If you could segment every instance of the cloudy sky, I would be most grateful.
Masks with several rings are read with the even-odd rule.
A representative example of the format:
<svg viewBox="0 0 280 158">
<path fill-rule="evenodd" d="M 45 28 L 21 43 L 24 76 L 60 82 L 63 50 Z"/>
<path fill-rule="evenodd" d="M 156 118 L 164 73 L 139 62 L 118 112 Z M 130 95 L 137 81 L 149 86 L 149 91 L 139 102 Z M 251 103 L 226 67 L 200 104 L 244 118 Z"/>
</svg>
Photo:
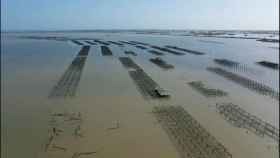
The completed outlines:
<svg viewBox="0 0 280 158">
<path fill-rule="evenodd" d="M 1 30 L 53 30 L 76 29 L 236 29 L 273 30 L 278 30 L 279 26 L 279 0 L 190 0 L 1 0 Z"/>
</svg>

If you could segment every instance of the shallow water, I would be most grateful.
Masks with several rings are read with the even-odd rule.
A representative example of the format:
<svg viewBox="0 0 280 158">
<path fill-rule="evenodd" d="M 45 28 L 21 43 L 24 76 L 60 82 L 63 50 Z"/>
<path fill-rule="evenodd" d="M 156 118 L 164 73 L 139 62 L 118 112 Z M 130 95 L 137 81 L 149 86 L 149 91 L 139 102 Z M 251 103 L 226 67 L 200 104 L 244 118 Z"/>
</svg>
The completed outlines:
<svg viewBox="0 0 280 158">
<path fill-rule="evenodd" d="M 20 157 L 36 158 L 41 157 L 70 157 L 76 152 L 98 152 L 92 156 L 103 157 L 118 157 L 122 158 L 129 157 L 178 157 L 176 149 L 151 113 L 154 105 L 181 105 L 211 133 L 220 142 L 225 146 L 234 157 L 241 157 L 252 158 L 275 157 L 279 156 L 275 141 L 265 138 L 261 138 L 245 130 L 234 127 L 225 121 L 215 110 L 214 105 L 218 102 L 231 102 L 238 105 L 250 113 L 278 127 L 279 119 L 279 112 L 278 101 L 267 96 L 263 96 L 206 70 L 208 66 L 222 67 L 213 62 L 213 58 L 225 58 L 239 62 L 258 72 L 235 72 L 241 75 L 263 83 L 279 91 L 279 71 L 266 68 L 255 64 L 258 60 L 266 60 L 279 63 L 279 50 L 269 47 L 279 47 L 279 44 L 264 43 L 246 39 L 229 39 L 201 37 L 128 34 L 124 33 L 112 34 L 106 33 L 30 33 L 28 34 L 2 34 L 1 46 L 2 62 L 2 124 L 2 156 L 7 158 Z M 150 58 L 155 56 L 143 50 L 127 45 L 120 47 L 113 45 L 109 46 L 114 56 L 101 56 L 100 45 L 92 46 L 82 74 L 76 97 L 68 99 L 48 99 L 49 93 L 80 50 L 80 46 L 75 45 L 70 42 L 63 42 L 43 40 L 21 39 L 13 37 L 18 35 L 63 36 L 75 38 L 83 37 L 96 38 L 108 41 L 127 41 L 134 40 L 159 46 L 172 45 L 184 48 L 205 52 L 203 56 L 189 54 L 178 56 L 163 52 L 165 55 L 161 57 L 176 68 L 166 71 L 150 62 Z M 44 145 L 48 138 L 50 114 L 60 112 L 81 112 L 83 120 L 81 126 L 84 136 L 83 138 L 74 138 L 71 134 L 59 137 L 55 145 L 66 147 L 66 151 L 55 150 L 44 152 Z M 117 57 L 128 56 L 144 69 L 147 74 L 163 88 L 169 91 L 171 95 L 171 99 L 162 101 L 154 100 L 145 100 L 138 91 L 136 86 L 128 74 L 128 70 L 123 67 Z M 198 92 L 191 88 L 186 82 L 200 80 L 212 87 L 221 89 L 229 93 L 229 97 L 215 98 L 206 98 Z M 113 130 L 108 130 L 116 120 L 120 125 L 119 129 Z M 131 50 L 137 53 L 137 57 L 124 54 L 124 50 Z M 200 40 L 216 41 L 220 44 L 201 42 Z"/>
</svg>

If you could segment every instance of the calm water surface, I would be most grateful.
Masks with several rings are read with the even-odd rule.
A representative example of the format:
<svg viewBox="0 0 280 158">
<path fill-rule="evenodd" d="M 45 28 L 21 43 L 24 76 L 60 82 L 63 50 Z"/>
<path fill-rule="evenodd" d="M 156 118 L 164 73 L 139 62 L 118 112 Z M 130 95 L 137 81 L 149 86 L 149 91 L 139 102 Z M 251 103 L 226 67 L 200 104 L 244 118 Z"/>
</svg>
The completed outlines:
<svg viewBox="0 0 280 158">
<path fill-rule="evenodd" d="M 165 71 L 148 61 L 154 56 L 146 51 L 127 45 L 121 47 L 110 45 L 114 56 L 106 57 L 101 55 L 100 45 L 91 47 L 78 88 L 76 97 L 71 99 L 48 99 L 49 93 L 79 51 L 81 47 L 68 42 L 14 38 L 20 34 L 2 34 L 1 46 L 2 64 L 2 114 L 2 157 L 12 158 L 25 157 L 31 158 L 44 157 L 70 157 L 76 152 L 87 152 L 94 151 L 98 153 L 87 157 L 117 157 L 121 158 L 142 157 L 150 158 L 178 157 L 176 150 L 152 114 L 150 113 L 155 105 L 181 105 L 230 151 L 235 158 L 244 157 L 248 158 L 279 157 L 278 148 L 273 140 L 258 137 L 252 133 L 246 134 L 246 130 L 236 128 L 228 124 L 215 110 L 214 105 L 218 102 L 231 102 L 238 105 L 247 111 L 278 127 L 279 119 L 279 102 L 266 96 L 262 96 L 221 77 L 205 70 L 209 66 L 220 66 L 213 63 L 213 58 L 227 58 L 241 63 L 255 71 L 243 72 L 236 72 L 242 75 L 263 83 L 279 91 L 279 71 L 265 68 L 255 64 L 256 61 L 265 60 L 279 63 L 279 50 L 270 47 L 279 47 L 279 44 L 264 43 L 253 40 L 192 37 L 183 37 L 156 35 L 148 35 L 97 33 L 35 33 L 19 35 L 54 36 L 101 38 L 102 40 L 123 41 L 135 40 L 160 46 L 171 45 L 206 52 L 202 57 L 190 54 L 179 56 L 166 53 L 162 58 L 175 66 L 175 70 Z M 55 112 L 81 112 L 83 120 L 81 126 L 84 137 L 79 139 L 70 137 L 59 137 L 56 144 L 68 149 L 65 151 L 55 150 L 49 153 L 44 152 L 44 145 L 47 140 L 50 121 L 50 115 Z M 118 57 L 126 56 L 123 51 L 130 50 L 137 52 L 137 56 L 129 56 L 140 66 L 162 87 L 170 92 L 171 96 L 169 100 L 159 101 L 145 100 L 138 91 L 134 83 L 129 76 L 127 70 L 119 62 Z M 230 96 L 219 98 L 206 98 L 190 87 L 185 83 L 198 80 L 204 81 L 208 85 L 228 92 Z M 120 129 L 113 131 L 105 130 L 117 120 L 120 124 Z M 206 40 L 220 42 L 216 43 L 201 42 Z"/>
</svg>

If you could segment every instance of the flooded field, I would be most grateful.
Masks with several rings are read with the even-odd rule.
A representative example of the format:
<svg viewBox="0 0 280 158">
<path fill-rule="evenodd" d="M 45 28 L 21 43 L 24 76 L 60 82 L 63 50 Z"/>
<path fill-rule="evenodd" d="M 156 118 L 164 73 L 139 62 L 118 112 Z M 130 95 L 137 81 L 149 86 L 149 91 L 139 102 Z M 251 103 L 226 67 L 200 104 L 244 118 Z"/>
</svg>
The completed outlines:
<svg viewBox="0 0 280 158">
<path fill-rule="evenodd" d="M 178 36 L 166 34 L 141 33 L 79 32 L 54 33 L 1 33 L 2 77 L 2 109 L 1 114 L 2 150 L 1 157 L 10 158 L 24 157 L 33 158 L 88 158 L 94 157 L 111 158 L 206 158 L 275 158 L 279 157 L 279 105 L 279 48 L 279 43 L 266 41 L 262 43 L 255 38 L 228 37 L 218 38 L 213 35 L 205 34 L 201 36 Z"/>
</svg>

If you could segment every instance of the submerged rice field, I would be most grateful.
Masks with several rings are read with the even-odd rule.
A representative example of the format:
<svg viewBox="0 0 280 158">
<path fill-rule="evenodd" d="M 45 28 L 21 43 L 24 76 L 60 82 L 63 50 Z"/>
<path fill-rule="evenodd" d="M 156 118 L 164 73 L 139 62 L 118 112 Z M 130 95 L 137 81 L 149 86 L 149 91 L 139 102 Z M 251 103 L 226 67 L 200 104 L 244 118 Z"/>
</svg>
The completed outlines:
<svg viewBox="0 0 280 158">
<path fill-rule="evenodd" d="M 55 158 L 88 158 L 92 157 L 147 158 L 168 158 L 172 157 L 185 158 L 274 158 L 279 157 L 279 75 L 279 50 L 270 47 L 279 47 L 279 43 L 258 41 L 254 39 L 234 38 L 220 38 L 209 36 L 176 36 L 165 34 L 154 34 L 119 32 L 48 32 L 44 33 L 3 33 L 1 42 L 2 64 L 2 117 L 1 128 L 3 135 L 1 157 Z"/>
</svg>

